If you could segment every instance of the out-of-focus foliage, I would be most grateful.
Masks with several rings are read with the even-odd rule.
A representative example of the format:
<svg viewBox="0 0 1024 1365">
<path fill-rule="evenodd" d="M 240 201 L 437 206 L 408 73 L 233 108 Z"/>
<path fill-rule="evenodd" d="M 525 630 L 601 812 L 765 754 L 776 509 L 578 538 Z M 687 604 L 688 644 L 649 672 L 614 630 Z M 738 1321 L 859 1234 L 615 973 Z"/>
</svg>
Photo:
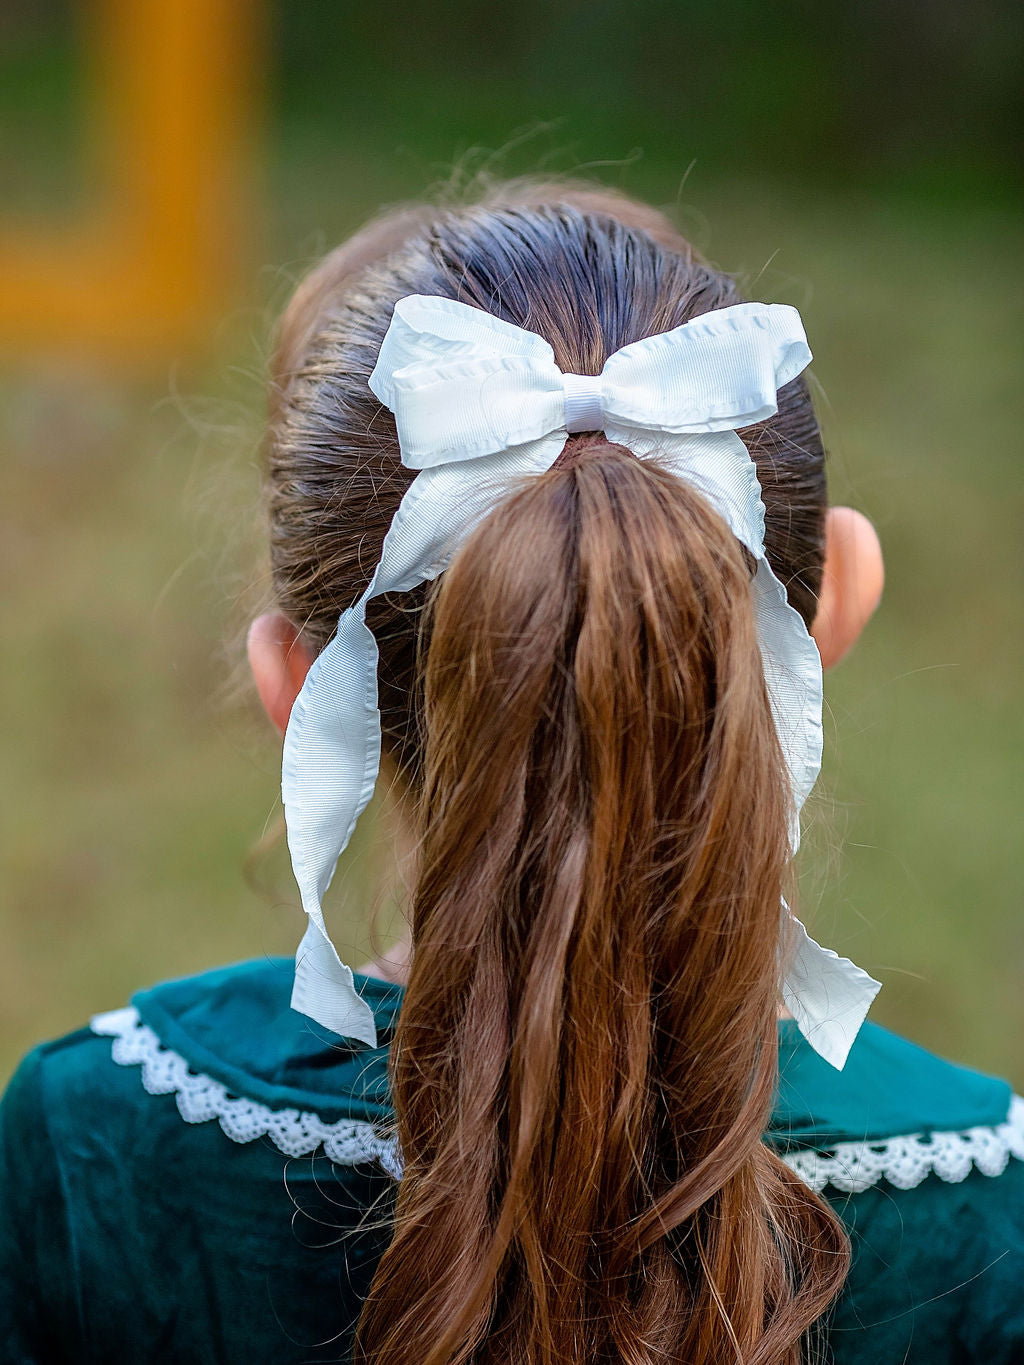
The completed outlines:
<svg viewBox="0 0 1024 1365">
<path fill-rule="evenodd" d="M 1020 13 L 1008 5 L 756 5 L 745 0 L 523 5 L 504 11 L 475 2 L 427 6 L 277 5 L 268 18 L 261 209 L 238 248 L 253 284 L 249 296 L 209 323 L 206 348 L 140 377 L 91 358 L 21 357 L 2 382 L 4 498 L 0 499 L 1 669 L 0 1072 L 33 1040 L 74 1026 L 149 981 L 236 957 L 292 950 L 302 931 L 282 846 L 254 858 L 262 891 L 246 882 L 247 855 L 276 817 L 278 745 L 231 689 L 247 609 L 267 597 L 256 521 L 263 365 L 271 316 L 310 260 L 380 206 L 472 174 L 592 168 L 593 175 L 676 209 L 683 227 L 716 262 L 743 275 L 750 295 L 797 303 L 808 327 L 832 456 L 833 496 L 862 506 L 879 524 L 890 570 L 885 601 L 861 645 L 828 682 L 827 761 L 804 856 L 804 910 L 825 937 L 885 980 L 877 1017 L 958 1058 L 1024 1079 L 1020 836 L 1022 525 L 1019 187 L 1014 153 Z M 68 3 L 18 1 L 0 17 L 0 167 L 5 207 L 74 213 L 83 173 L 74 159 L 82 96 L 80 18 Z M 351 961 L 368 953 L 367 912 L 386 853 L 365 827 L 338 876 L 328 914 Z"/>
<path fill-rule="evenodd" d="M 772 5 L 753 0 L 522 0 L 512 9 L 481 0 L 385 5 L 339 5 L 322 0 L 275 9 L 279 109 L 287 122 L 329 137 L 337 119 L 382 147 L 402 145 L 413 155 L 432 154 L 444 161 L 473 139 L 499 144 L 516 125 L 552 119 L 582 159 L 622 156 L 633 147 L 674 171 L 692 159 L 718 173 L 808 175 L 820 186 L 859 177 L 894 177 L 919 184 L 985 185 L 999 192 L 1020 173 L 1021 73 L 1024 56 L 1024 10 L 1006 0 L 861 0 L 792 0 Z"/>
<path fill-rule="evenodd" d="M 37 211 L 62 215 L 81 201 L 85 169 L 81 159 L 81 112 L 85 79 L 79 41 L 80 29 L 70 0 L 6 0 L 0 8 L 0 213 L 6 216 Z"/>
</svg>

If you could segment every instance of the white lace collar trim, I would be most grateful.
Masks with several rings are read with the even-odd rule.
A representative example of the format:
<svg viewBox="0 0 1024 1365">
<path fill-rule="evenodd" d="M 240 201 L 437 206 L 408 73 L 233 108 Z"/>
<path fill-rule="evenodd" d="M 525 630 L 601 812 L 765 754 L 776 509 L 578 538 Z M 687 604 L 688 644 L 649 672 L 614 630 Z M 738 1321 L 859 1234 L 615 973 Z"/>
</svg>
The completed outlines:
<svg viewBox="0 0 1024 1365">
<path fill-rule="evenodd" d="M 1011 1156 L 1024 1161 L 1024 1099 L 1013 1095 L 1006 1122 L 996 1126 L 979 1126 L 959 1131 L 919 1133 L 891 1137 L 877 1142 L 847 1142 L 823 1151 L 799 1150 L 782 1158 L 816 1192 L 830 1185 L 843 1192 L 861 1192 L 884 1178 L 899 1189 L 912 1189 L 933 1173 L 946 1183 L 960 1183 L 974 1168 L 988 1177 L 1001 1176 Z"/>
<path fill-rule="evenodd" d="M 224 1133 L 235 1142 L 245 1143 L 267 1136 L 283 1154 L 293 1157 L 308 1156 L 322 1147 L 326 1156 L 339 1165 L 352 1166 L 377 1162 L 396 1179 L 400 1177 L 395 1139 L 379 1133 L 369 1121 L 342 1120 L 329 1125 L 313 1112 L 291 1108 L 275 1110 L 254 1100 L 231 1094 L 224 1085 L 208 1075 L 192 1071 L 184 1057 L 163 1045 L 154 1031 L 141 1020 L 136 1007 L 130 1006 L 93 1017 L 89 1027 L 98 1035 L 112 1037 L 112 1061 L 123 1066 L 140 1065 L 142 1084 L 149 1094 L 174 1094 L 181 1117 L 190 1124 L 217 1119 Z"/>
<path fill-rule="evenodd" d="M 376 1162 L 396 1179 L 401 1175 L 401 1162 L 394 1137 L 379 1133 L 370 1122 L 344 1120 L 328 1125 L 313 1112 L 294 1109 L 274 1110 L 256 1101 L 231 1094 L 223 1084 L 191 1069 L 183 1057 L 165 1046 L 132 1006 L 93 1017 L 90 1028 L 98 1035 L 112 1037 L 112 1061 L 121 1066 L 139 1065 L 144 1089 L 151 1094 L 174 1094 L 181 1117 L 191 1124 L 217 1119 L 227 1137 L 242 1144 L 267 1136 L 283 1154 L 294 1157 L 311 1155 L 320 1148 L 337 1165 L 352 1166 Z M 973 1168 L 992 1178 L 1003 1173 L 1011 1157 L 1024 1161 L 1024 1099 L 1014 1096 L 1005 1123 L 953 1132 L 914 1133 L 873 1142 L 844 1142 L 826 1150 L 799 1150 L 782 1157 L 786 1164 L 817 1192 L 829 1185 L 843 1192 L 862 1192 L 884 1178 L 899 1189 L 913 1189 L 931 1173 L 947 1183 L 962 1182 Z"/>
</svg>

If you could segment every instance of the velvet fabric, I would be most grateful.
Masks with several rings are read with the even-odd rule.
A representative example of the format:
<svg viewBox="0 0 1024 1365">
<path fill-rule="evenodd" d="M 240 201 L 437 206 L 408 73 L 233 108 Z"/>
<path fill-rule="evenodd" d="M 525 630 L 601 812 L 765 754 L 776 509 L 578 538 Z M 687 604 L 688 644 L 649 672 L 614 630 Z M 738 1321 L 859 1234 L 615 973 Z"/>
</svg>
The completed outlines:
<svg viewBox="0 0 1024 1365">
<path fill-rule="evenodd" d="M 295 1365 L 347 1360 L 361 1302 L 387 1238 L 393 1182 L 378 1167 L 333 1165 L 324 1155 L 288 1159 L 267 1139 L 233 1143 L 215 1122 L 185 1123 L 172 1096 L 147 1094 L 138 1067 L 114 1064 L 110 1040 L 85 1028 L 28 1054 L 0 1103 L 0 1359 L 7 1365 L 154 1365 L 165 1362 Z M 991 1178 L 974 1170 L 958 1185 L 929 1176 L 913 1189 L 900 1191 L 884 1181 L 854 1196 L 826 1190 L 851 1232 L 855 1257 L 849 1284 L 825 1331 L 824 1359 L 843 1365 L 1007 1363 L 1024 1360 L 1024 1163 L 1011 1158 L 1004 1174 Z M 313 1111 L 328 1123 L 348 1118 L 388 1126 L 387 1052 L 402 990 L 365 977 L 357 985 L 374 1010 L 378 1047 L 347 1044 L 289 1008 L 292 961 L 276 958 L 234 966 L 141 992 L 133 999 L 142 1019 L 194 1069 L 271 1108 Z M 870 1023 L 862 1029 L 842 1074 L 818 1057 L 790 1022 L 779 1024 L 781 1082 L 768 1140 L 784 1151 L 1004 1122 L 1011 1094 L 1006 1083 L 951 1065 Z"/>
</svg>

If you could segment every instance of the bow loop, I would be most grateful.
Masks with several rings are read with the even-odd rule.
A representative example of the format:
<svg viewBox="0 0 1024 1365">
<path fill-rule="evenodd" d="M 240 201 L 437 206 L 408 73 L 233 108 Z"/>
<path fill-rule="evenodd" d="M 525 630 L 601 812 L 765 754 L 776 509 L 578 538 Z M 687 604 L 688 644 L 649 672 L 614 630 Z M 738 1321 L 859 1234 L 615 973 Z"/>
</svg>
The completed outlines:
<svg viewBox="0 0 1024 1365">
<path fill-rule="evenodd" d="M 415 295 L 399 300 L 369 383 L 372 393 L 394 412 L 403 464 L 419 470 L 491 455 L 551 434 L 562 422 L 562 375 L 555 364 L 553 348 L 543 338 L 465 304 L 438 297 Z"/>
<path fill-rule="evenodd" d="M 602 373 L 605 411 L 618 425 L 678 435 L 737 430 L 771 416 L 777 411 L 777 390 L 801 373 L 812 358 L 797 310 L 788 305 L 739 304 L 702 315 L 677 328 L 627 345 L 609 358 Z"/>
<path fill-rule="evenodd" d="M 740 304 L 700 316 L 668 332 L 637 341 L 612 354 L 597 378 L 561 374 L 550 345 L 542 337 L 450 299 L 414 295 L 398 301 L 369 386 L 394 413 L 403 462 L 414 470 L 478 458 L 558 434 L 615 427 L 680 435 L 734 430 L 771 416 L 777 409 L 777 389 L 800 373 L 811 358 L 797 310 L 785 305 Z"/>
</svg>

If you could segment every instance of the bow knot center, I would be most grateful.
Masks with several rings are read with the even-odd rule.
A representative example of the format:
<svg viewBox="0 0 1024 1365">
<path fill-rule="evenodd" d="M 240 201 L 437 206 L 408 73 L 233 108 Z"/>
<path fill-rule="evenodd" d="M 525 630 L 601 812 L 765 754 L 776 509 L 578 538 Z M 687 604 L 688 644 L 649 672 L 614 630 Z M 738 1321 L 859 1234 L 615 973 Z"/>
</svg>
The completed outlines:
<svg viewBox="0 0 1024 1365">
<path fill-rule="evenodd" d="M 565 409 L 565 427 L 570 434 L 593 431 L 603 431 L 605 424 L 602 397 L 601 378 L 566 373 L 562 375 Z"/>
</svg>

